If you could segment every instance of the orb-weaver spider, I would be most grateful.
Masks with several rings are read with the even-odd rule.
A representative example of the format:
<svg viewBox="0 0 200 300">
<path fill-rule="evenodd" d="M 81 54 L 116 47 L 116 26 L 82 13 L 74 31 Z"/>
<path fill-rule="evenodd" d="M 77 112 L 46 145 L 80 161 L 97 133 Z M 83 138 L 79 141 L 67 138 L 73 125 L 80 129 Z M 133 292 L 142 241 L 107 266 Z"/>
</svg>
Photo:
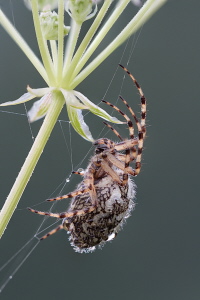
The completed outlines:
<svg viewBox="0 0 200 300">
<path fill-rule="evenodd" d="M 123 139 L 116 129 L 104 122 L 107 127 L 111 129 L 114 133 L 121 141 L 116 143 L 106 138 L 99 138 L 94 144 L 96 147 L 94 156 L 90 160 L 88 166 L 84 172 L 72 172 L 83 176 L 83 180 L 78 186 L 76 190 L 66 195 L 46 200 L 49 201 L 55 201 L 69 198 L 73 198 L 67 212 L 57 213 L 45 212 L 39 211 L 29 208 L 30 211 L 42 215 L 63 219 L 62 224 L 45 235 L 40 239 L 42 240 L 62 229 L 67 230 L 70 235 L 70 240 L 72 245 L 77 252 L 90 252 L 94 250 L 97 245 L 102 246 L 105 242 L 114 238 L 121 228 L 125 220 L 130 214 L 135 205 L 133 200 L 135 196 L 135 185 L 130 176 L 137 176 L 141 168 L 141 162 L 144 138 L 146 134 L 146 100 L 141 88 L 131 73 L 124 67 L 120 65 L 132 79 L 136 86 L 139 92 L 141 100 L 141 119 L 139 121 L 134 112 L 125 99 L 120 96 L 121 101 L 126 105 L 137 126 L 138 135 L 135 136 L 133 124 L 130 118 L 117 107 L 109 102 L 103 100 L 103 102 L 112 107 L 124 117 L 129 127 L 129 139 Z M 135 160 L 135 170 L 128 165 Z"/>
</svg>

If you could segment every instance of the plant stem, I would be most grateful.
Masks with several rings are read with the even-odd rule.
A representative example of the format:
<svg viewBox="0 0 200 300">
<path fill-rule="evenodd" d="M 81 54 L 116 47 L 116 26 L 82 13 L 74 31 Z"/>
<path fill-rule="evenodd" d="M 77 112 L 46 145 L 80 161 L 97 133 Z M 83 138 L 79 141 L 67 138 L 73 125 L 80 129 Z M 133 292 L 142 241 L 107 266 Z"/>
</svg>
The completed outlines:
<svg viewBox="0 0 200 300">
<path fill-rule="evenodd" d="M 69 88 L 73 89 L 81 82 L 95 69 L 117 48 L 118 47 L 130 36 L 134 33 L 164 4 L 167 0 L 147 0 L 147 1 L 136 15 L 121 32 L 95 59 L 74 79 Z"/>
<path fill-rule="evenodd" d="M 63 57 L 64 39 L 64 2 L 63 0 L 59 0 L 58 5 L 59 3 L 58 10 L 59 19 L 58 28 L 58 57 L 57 74 L 57 82 L 61 82 L 62 77 L 63 63 Z"/>
<path fill-rule="evenodd" d="M 37 0 L 33 0 L 31 1 L 32 5 L 32 12 L 35 30 L 38 44 L 40 51 L 41 56 L 48 76 L 49 80 L 51 86 L 55 86 L 55 79 L 54 68 L 48 48 L 47 43 L 43 36 L 41 28 L 40 23 L 38 12 L 38 7 Z"/>
<path fill-rule="evenodd" d="M 51 51 L 52 59 L 55 71 L 56 72 L 58 64 L 58 52 L 57 45 L 55 40 L 51 40 L 49 41 L 50 43 Z"/>
<path fill-rule="evenodd" d="M 10 22 L 0 8 L 0 23 L 2 26 L 10 36 L 16 43 L 28 58 L 33 65 L 45 81 L 49 86 L 49 80 L 46 71 L 44 67 L 33 51 L 31 49 L 23 38 Z"/>
<path fill-rule="evenodd" d="M 69 74 L 72 74 L 75 68 L 80 60 L 90 41 L 99 27 L 108 9 L 112 2 L 112 0 L 106 0 L 108 1 L 104 1 L 103 5 L 93 23 L 89 29 L 87 33 L 82 41 L 73 58 L 69 68 L 67 70 L 64 77 L 63 82 L 66 82 L 69 77 Z"/>
<path fill-rule="evenodd" d="M 0 213 L 0 237 L 2 236 L 12 215 L 16 208 L 18 203 L 29 180 L 40 157 L 56 122 L 63 106 L 65 102 L 63 96 L 60 92 L 53 91 L 52 94 L 52 101 L 44 121 L 30 151 L 10 192 Z"/>
<path fill-rule="evenodd" d="M 62 83 L 66 81 L 67 81 L 67 78 L 65 76 L 69 67 L 74 53 L 78 38 L 81 28 L 82 24 L 78 24 L 75 20 L 71 19 L 71 26 L 70 30 L 67 44 L 66 49 L 64 65 L 63 72 L 63 78 Z"/>
<path fill-rule="evenodd" d="M 77 60 L 77 64 L 72 76 L 73 76 L 74 79 L 75 77 L 80 71 L 87 62 L 99 45 L 104 38 L 123 12 L 128 4 L 129 4 L 130 0 L 123 0 L 117 4 L 113 12 L 109 18 L 96 36 L 81 59 L 80 58 L 78 62 Z"/>
</svg>

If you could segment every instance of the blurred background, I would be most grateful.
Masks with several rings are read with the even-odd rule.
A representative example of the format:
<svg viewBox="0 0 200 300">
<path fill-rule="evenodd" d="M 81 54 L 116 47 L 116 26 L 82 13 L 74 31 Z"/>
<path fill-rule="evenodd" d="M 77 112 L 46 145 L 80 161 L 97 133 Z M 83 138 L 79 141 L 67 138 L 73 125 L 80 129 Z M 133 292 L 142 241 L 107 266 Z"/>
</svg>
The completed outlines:
<svg viewBox="0 0 200 300">
<path fill-rule="evenodd" d="M 121 93 L 129 102 L 135 111 L 140 112 L 140 100 L 137 91 L 130 80 L 120 68 L 111 82 L 119 61 L 126 66 L 133 44 L 134 48 L 128 67 L 142 87 L 148 102 L 147 131 L 141 174 L 135 179 L 137 186 L 136 208 L 117 238 L 103 248 L 91 254 L 78 254 L 71 248 L 66 231 L 61 231 L 38 245 L 12 279 L 1 294 L 2 299 L 44 299 L 53 300 L 58 298 L 71 299 L 106 299 L 173 300 L 200 299 L 200 267 L 199 214 L 200 208 L 199 185 L 199 153 L 200 141 L 199 136 L 200 120 L 199 116 L 200 106 L 199 94 L 200 72 L 200 55 L 199 20 L 200 2 L 196 0 L 169 1 L 143 27 L 129 42 L 127 48 L 123 45 L 80 85 L 78 89 L 92 101 L 98 104 L 104 96 L 110 83 L 111 85 L 105 97 L 108 101 L 116 103 L 122 82 L 124 84 Z M 32 238 L 21 255 L 0 273 L 2 283 L 15 272 L 23 259 L 31 250 L 37 242 L 33 237 L 44 218 L 25 210 L 29 206 L 39 210 L 50 211 L 50 205 L 43 200 L 61 193 L 71 192 L 80 180 L 76 175 L 72 176 L 69 183 L 63 184 L 73 169 L 80 167 L 85 168 L 93 150 L 92 145 L 77 135 L 69 125 L 65 109 L 64 108 L 55 128 L 15 213 L 1 241 L 0 267 L 4 263 Z M 2 206 L 32 144 L 32 134 L 35 138 L 43 120 L 31 124 L 31 132 L 27 119 L 24 104 L 13 107 L 5 107 L 0 110 L 0 201 Z M 16 99 L 24 93 L 28 84 L 32 87 L 45 87 L 44 83 L 31 64 L 0 26 L 0 83 L 1 91 L 0 102 Z M 0 0 L 0 6 L 38 56 L 39 52 L 37 47 L 31 14 L 24 6 L 22 0 Z M 115 136 L 106 130 L 101 119 L 87 113 L 85 120 L 90 126 L 94 138 L 105 136 L 116 140 Z M 130 4 L 125 13 L 100 48 L 99 52 L 110 41 L 136 12 L 137 8 Z M 53 211 L 61 211 L 67 209 L 69 203 L 65 200 L 53 207 Z M 128 134 L 127 125 L 116 127 L 125 138 Z M 54 219 L 44 223 L 42 229 L 53 223 Z M 87 31 L 90 23 L 84 26 L 83 34 Z M 26 108 L 30 108 L 33 103 L 27 103 Z M 105 110 L 112 112 L 109 108 L 102 105 Z"/>
</svg>

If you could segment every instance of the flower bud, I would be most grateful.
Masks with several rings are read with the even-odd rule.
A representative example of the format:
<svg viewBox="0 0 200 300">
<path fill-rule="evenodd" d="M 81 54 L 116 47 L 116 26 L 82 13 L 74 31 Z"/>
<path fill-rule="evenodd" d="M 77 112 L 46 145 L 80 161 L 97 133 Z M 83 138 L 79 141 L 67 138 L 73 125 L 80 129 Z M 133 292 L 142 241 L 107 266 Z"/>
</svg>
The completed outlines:
<svg viewBox="0 0 200 300">
<path fill-rule="evenodd" d="M 45 12 L 41 12 L 40 15 L 40 22 L 42 31 L 44 36 L 46 40 L 57 40 L 58 38 L 58 14 L 55 12 L 47 11 Z M 64 34 L 65 35 L 67 35 L 69 33 L 70 27 L 68 26 L 63 26 Z"/>
<path fill-rule="evenodd" d="M 93 1 L 91 0 L 68 0 L 66 5 L 66 9 L 69 14 L 76 22 L 80 24 L 87 20 L 91 18 L 96 14 L 97 10 L 97 4 L 96 6 L 93 13 L 91 13 L 92 11 Z"/>
</svg>

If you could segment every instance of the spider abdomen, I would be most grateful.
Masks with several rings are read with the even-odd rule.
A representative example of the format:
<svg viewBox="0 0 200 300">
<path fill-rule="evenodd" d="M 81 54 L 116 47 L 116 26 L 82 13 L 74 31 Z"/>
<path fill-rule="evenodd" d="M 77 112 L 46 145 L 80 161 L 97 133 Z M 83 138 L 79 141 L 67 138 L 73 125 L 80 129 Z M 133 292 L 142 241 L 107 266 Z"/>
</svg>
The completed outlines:
<svg viewBox="0 0 200 300">
<path fill-rule="evenodd" d="M 127 185 L 121 186 L 114 182 L 111 177 L 108 175 L 98 181 L 98 182 L 95 186 L 97 197 L 97 205 L 93 211 L 82 215 L 76 215 L 70 218 L 64 219 L 63 223 L 64 227 L 70 235 L 71 244 L 77 252 L 92 252 L 98 246 L 103 246 L 105 242 L 113 239 L 122 227 L 125 219 L 129 217 L 131 211 L 134 207 L 133 199 L 135 195 L 135 185 L 131 179 L 129 178 Z M 92 202 L 88 193 L 79 195 L 74 198 L 68 211 L 74 211 L 86 209 L 92 206 Z M 83 183 L 81 183 L 79 187 L 80 188 Z"/>
</svg>

